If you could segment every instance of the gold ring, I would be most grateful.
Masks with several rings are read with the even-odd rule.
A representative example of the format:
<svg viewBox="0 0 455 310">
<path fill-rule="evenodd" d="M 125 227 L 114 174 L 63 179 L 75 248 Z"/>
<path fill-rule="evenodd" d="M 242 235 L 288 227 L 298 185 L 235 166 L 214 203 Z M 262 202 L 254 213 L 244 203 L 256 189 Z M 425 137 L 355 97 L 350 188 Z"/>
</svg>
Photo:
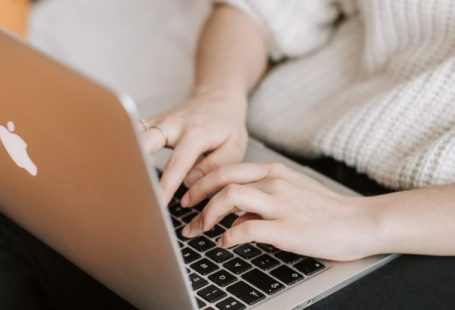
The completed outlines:
<svg viewBox="0 0 455 310">
<path fill-rule="evenodd" d="M 140 123 L 142 126 L 144 131 L 147 131 L 151 129 L 151 126 L 149 122 L 147 122 L 149 121 L 145 119 L 141 119 L 140 122 Z"/>
<path fill-rule="evenodd" d="M 166 131 L 161 127 L 157 125 L 154 125 L 150 127 L 150 131 L 152 129 L 156 129 L 161 132 L 161 133 L 163 136 L 165 143 L 164 145 L 167 146 L 168 144 L 168 139 L 169 137 Z"/>
<path fill-rule="evenodd" d="M 167 132 L 161 126 L 157 125 L 151 125 L 146 119 L 142 119 L 140 122 L 144 129 L 144 131 L 148 131 L 154 129 L 160 131 L 165 141 L 165 146 L 168 146 L 168 142 L 169 136 Z"/>
</svg>

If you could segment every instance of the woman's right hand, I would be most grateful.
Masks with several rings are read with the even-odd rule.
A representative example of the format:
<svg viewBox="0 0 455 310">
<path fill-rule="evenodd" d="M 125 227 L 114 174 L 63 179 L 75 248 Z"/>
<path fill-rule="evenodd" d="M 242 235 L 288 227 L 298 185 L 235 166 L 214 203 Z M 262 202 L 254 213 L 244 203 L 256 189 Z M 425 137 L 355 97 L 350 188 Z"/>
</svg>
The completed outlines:
<svg viewBox="0 0 455 310">
<path fill-rule="evenodd" d="M 237 91 L 219 88 L 200 91 L 196 91 L 186 103 L 172 110 L 147 120 L 149 124 L 157 125 L 167 133 L 167 142 L 162 132 L 153 128 L 144 133 L 144 140 L 148 152 L 154 153 L 165 147 L 173 148 L 174 150 L 164 170 L 161 181 L 165 202 L 168 203 L 182 182 L 189 187 L 206 174 L 220 166 L 240 162 L 243 158 L 246 150 L 248 139 L 246 125 L 247 95 Z M 200 159 L 201 155 L 205 157 Z"/>
</svg>

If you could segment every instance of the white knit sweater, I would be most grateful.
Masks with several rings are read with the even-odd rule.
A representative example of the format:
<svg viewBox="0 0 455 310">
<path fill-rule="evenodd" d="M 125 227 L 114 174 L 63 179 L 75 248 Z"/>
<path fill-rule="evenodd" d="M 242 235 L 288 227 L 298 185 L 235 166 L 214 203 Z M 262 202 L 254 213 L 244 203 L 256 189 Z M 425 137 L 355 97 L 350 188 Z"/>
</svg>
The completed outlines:
<svg viewBox="0 0 455 310">
<path fill-rule="evenodd" d="M 262 27 L 273 59 L 289 58 L 268 74 L 253 95 L 249 115 L 249 126 L 254 135 L 286 151 L 305 156 L 328 155 L 345 162 L 383 184 L 396 189 L 419 187 L 455 182 L 455 0 L 285 0 L 218 0 L 234 6 L 253 18 Z M 341 14 L 345 16 L 344 22 L 334 25 Z"/>
</svg>

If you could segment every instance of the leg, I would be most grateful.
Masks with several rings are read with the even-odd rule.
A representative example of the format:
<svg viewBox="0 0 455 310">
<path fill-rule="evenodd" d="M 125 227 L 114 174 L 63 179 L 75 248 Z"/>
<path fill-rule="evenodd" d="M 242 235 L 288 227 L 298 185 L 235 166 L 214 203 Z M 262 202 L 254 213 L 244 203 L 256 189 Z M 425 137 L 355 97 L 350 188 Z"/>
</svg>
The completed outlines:
<svg viewBox="0 0 455 310">
<path fill-rule="evenodd" d="M 134 309 L 125 301 L 37 239 L 4 216 L 0 214 L 0 297 L 3 309 Z"/>
<path fill-rule="evenodd" d="M 22 245 L 16 238 L 18 238 L 9 230 L 5 224 L 6 219 L 2 215 L 0 218 L 0 299 L 2 304 L 2 308 L 7 309 L 44 309 L 48 307 L 39 285 L 38 279 L 34 276 L 34 272 L 32 267 L 26 259 L 16 254 L 17 250 L 22 247 L 22 252 L 26 252 Z M 12 248 L 13 244 L 15 249 Z"/>
</svg>

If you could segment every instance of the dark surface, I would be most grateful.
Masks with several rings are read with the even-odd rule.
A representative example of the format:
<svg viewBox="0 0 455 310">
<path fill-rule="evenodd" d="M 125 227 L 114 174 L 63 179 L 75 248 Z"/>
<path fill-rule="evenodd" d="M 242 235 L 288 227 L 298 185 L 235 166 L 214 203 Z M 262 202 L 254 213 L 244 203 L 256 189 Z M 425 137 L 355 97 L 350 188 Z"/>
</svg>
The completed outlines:
<svg viewBox="0 0 455 310">
<path fill-rule="evenodd" d="M 4 216 L 0 213 L 0 309 L 5 310 L 52 309 L 124 309 L 134 309 L 124 301 L 91 277 Z"/>
<path fill-rule="evenodd" d="M 308 308 L 309 310 L 336 309 L 366 309 L 370 310 L 381 309 L 393 310 L 398 309 L 455 309 L 455 259 L 451 257 L 403 256 L 374 272 Z"/>
</svg>

